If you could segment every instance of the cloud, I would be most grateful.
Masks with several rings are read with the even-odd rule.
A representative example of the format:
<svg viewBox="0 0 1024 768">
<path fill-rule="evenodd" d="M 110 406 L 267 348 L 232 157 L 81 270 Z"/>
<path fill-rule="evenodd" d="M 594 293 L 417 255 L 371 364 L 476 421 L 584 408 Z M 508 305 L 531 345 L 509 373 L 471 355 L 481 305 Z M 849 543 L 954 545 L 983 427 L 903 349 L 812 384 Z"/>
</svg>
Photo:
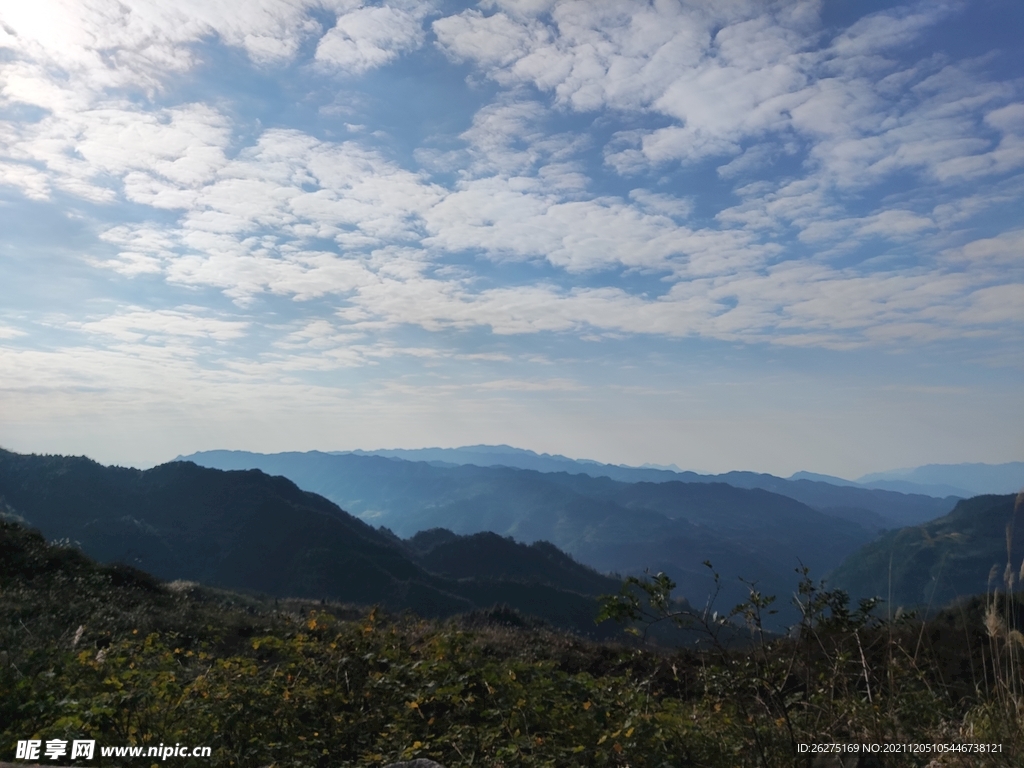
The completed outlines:
<svg viewBox="0 0 1024 768">
<path fill-rule="evenodd" d="M 863 186 L 905 169 L 919 169 L 941 181 L 1007 171 L 1023 163 L 1015 106 L 998 106 L 985 121 L 1005 134 L 997 147 L 977 130 L 978 110 L 1013 97 L 1015 89 L 1007 83 L 986 82 L 963 65 L 935 70 L 936 62 L 905 66 L 879 56 L 922 34 L 963 7 L 960 3 L 924 4 L 869 14 L 829 42 L 817 17 L 818 3 L 649 4 L 637 2 L 565 2 L 518 7 L 515 13 L 471 10 L 433 23 L 440 46 L 455 59 L 472 61 L 489 77 L 510 88 L 527 83 L 551 95 L 555 104 L 581 113 L 608 109 L 637 113 L 652 112 L 671 119 L 671 125 L 620 132 L 606 150 L 606 163 L 624 176 L 673 162 L 693 163 L 708 157 L 739 156 L 749 140 L 760 142 L 776 137 L 791 146 L 793 136 L 812 143 L 810 157 L 822 177 L 841 187 Z M 722 176 L 730 177 L 763 163 L 769 148 L 746 146 L 743 165 L 723 164 Z"/>
<path fill-rule="evenodd" d="M 493 380 L 477 385 L 478 389 L 485 391 L 541 392 L 559 391 L 565 392 L 579 391 L 586 388 L 575 381 L 569 379 L 559 378 L 558 379 L 536 380 L 509 379 Z"/>
<path fill-rule="evenodd" d="M 13 110 L 37 109 L 36 119 L 0 119 L 0 162 L 4 166 L 3 183 L 16 186 L 33 199 L 46 199 L 55 188 L 95 202 L 113 202 L 122 194 L 129 200 L 168 209 L 189 207 L 189 197 L 182 189 L 206 181 L 222 162 L 233 131 L 229 120 L 214 106 L 198 103 L 155 108 L 151 100 L 164 89 L 169 77 L 194 69 L 200 60 L 196 45 L 212 40 L 243 49 L 257 65 L 270 66 L 293 61 L 303 43 L 324 33 L 313 12 L 326 10 L 338 13 L 336 25 L 319 41 L 316 57 L 322 62 L 358 75 L 422 44 L 421 20 L 429 7 L 424 4 L 367 7 L 345 0 L 257 0 L 238 7 L 195 0 L 173 3 L 157 0 L 126 5 L 110 0 L 83 3 L 70 0 L 43 0 L 4 8 L 0 66 L 0 105 Z M 138 99 L 140 87 L 149 98 Z M 112 176 L 118 184 L 104 183 Z"/>
<path fill-rule="evenodd" d="M 943 18 L 965 7 L 962 2 L 940 2 L 936 3 L 917 3 L 909 7 L 900 7 L 869 15 L 857 21 L 833 41 L 832 48 L 839 54 L 845 57 L 865 56 L 906 45 L 912 41 Z"/>
<path fill-rule="evenodd" d="M 216 111 L 203 104 L 187 104 L 177 108 L 143 111 L 123 102 L 112 102 L 68 115 L 54 116 L 6 130 L 6 148 L 10 158 L 33 171 L 6 177 L 7 182 L 21 186 L 31 197 L 46 197 L 55 188 L 98 202 L 112 202 L 122 193 L 126 199 L 160 208 L 179 208 L 187 205 L 188 195 L 182 193 L 208 182 L 225 162 L 224 151 L 229 142 L 230 128 L 227 120 Z"/>
<path fill-rule="evenodd" d="M 373 364 L 389 347 L 381 341 L 356 344 L 354 334 L 378 334 L 409 325 L 431 331 L 485 327 L 498 336 L 546 333 L 653 335 L 843 348 L 901 341 L 951 339 L 968 332 L 993 333 L 990 291 L 1006 274 L 961 272 L 958 265 L 967 254 L 1012 253 L 1017 241 L 1009 237 L 944 252 L 948 271 L 935 264 L 894 271 L 843 269 L 784 256 L 785 246 L 757 237 L 749 219 L 734 212 L 740 228 L 694 228 L 684 224 L 692 214 L 692 202 L 638 187 L 624 198 L 565 199 L 542 183 L 542 176 L 494 175 L 466 179 L 447 191 L 355 142 L 327 143 L 294 131 L 267 131 L 254 145 L 223 165 L 209 183 L 195 190 L 178 229 L 120 225 L 103 236 L 120 251 L 107 265 L 126 274 L 160 270 L 171 283 L 216 287 L 245 307 L 263 293 L 305 300 L 334 295 L 338 323 L 315 320 L 281 341 L 281 350 L 319 350 L 312 356 L 302 353 L 289 365 L 298 371 Z M 864 216 L 822 218 L 821 186 L 795 181 L 778 193 L 750 192 L 754 207 L 773 219 L 800 222 L 806 243 L 858 242 L 869 238 L 902 243 L 938 230 L 934 219 L 907 209 L 886 208 Z M 450 254 L 474 253 L 492 260 L 542 260 L 558 270 L 555 277 L 520 285 L 494 286 L 474 271 L 436 269 Z M 519 105 L 489 111 L 466 137 L 471 147 L 508 146 L 501 126 L 530 124 L 539 110 Z M 623 270 L 654 271 L 663 287 L 652 296 L 613 287 L 589 286 L 582 275 Z M 310 248 L 311 238 L 334 238 L 339 252 Z M 505 171 L 536 168 L 538 164 L 498 162 Z"/>
<path fill-rule="evenodd" d="M 123 312 L 77 325 L 81 330 L 89 334 L 104 335 L 120 341 L 149 343 L 182 337 L 194 340 L 202 339 L 217 342 L 222 342 L 236 339 L 244 335 L 250 323 L 245 321 L 229 320 L 206 316 L 201 308 L 181 308 L 170 310 L 152 310 L 139 307 L 128 307 Z"/>
<path fill-rule="evenodd" d="M 126 10 L 104 3 L 41 6 L 72 20 L 47 29 L 30 13 L 18 9 L 2 42 L 3 103 L 14 116 L 0 123 L 0 163 L 6 183 L 34 201 L 71 196 L 104 206 L 110 220 L 96 226 L 101 243 L 82 258 L 125 278 L 163 278 L 174 290 L 212 288 L 234 301 L 237 318 L 131 305 L 107 319 L 81 321 L 77 330 L 122 344 L 228 343 L 247 334 L 256 304 L 286 298 L 288 327 L 268 343 L 304 370 L 373 364 L 388 355 L 429 356 L 424 345 L 392 343 L 387 334 L 411 327 L 434 332 L 483 328 L 498 336 L 557 333 L 594 336 L 641 334 L 840 348 L 998 332 L 998 302 L 1017 295 L 998 284 L 1019 279 L 1008 271 L 1019 237 L 970 228 L 979 213 L 1018 199 L 1024 116 L 1017 83 L 988 76 L 979 61 L 900 61 L 892 52 L 951 13 L 950 7 L 917 6 L 875 14 L 830 38 L 817 16 L 817 3 L 492 2 L 434 21 L 430 29 L 449 59 L 469 63 L 498 87 L 473 91 L 480 107 L 427 146 L 401 147 L 376 128 L 370 101 L 350 104 L 350 140 L 333 140 L 323 125 L 240 125 L 238 110 L 224 101 L 158 99 L 168 75 L 194 69 L 205 44 L 244 49 L 256 66 L 321 87 L 325 69 L 355 77 L 424 45 L 427 5 L 261 1 L 231 14 L 222 6 L 143 3 Z M 710 192 L 672 164 L 696 169 L 717 166 Z M 315 67 L 291 66 L 315 46 Z M 641 177 L 624 184 L 607 170 Z M 912 192 L 885 186 L 901 178 Z"/>
<path fill-rule="evenodd" d="M 519 22 L 502 13 L 485 16 L 478 10 L 470 9 L 459 14 L 434 21 L 432 27 L 444 51 L 457 61 L 472 60 L 490 66 L 506 66 L 528 55 L 534 46 L 548 42 L 551 36 L 539 22 Z M 492 70 L 491 75 L 498 77 L 498 70 Z"/>
<path fill-rule="evenodd" d="M 159 89 L 167 72 L 182 72 L 194 66 L 199 59 L 194 49 L 196 43 L 215 38 L 223 44 L 244 50 L 255 63 L 267 66 L 293 61 L 306 41 L 319 38 L 325 50 L 323 59 L 358 72 L 390 61 L 397 53 L 415 46 L 422 38 L 418 24 L 431 5 L 417 2 L 365 7 L 359 0 L 256 0 L 239 5 L 199 0 L 144 0 L 127 6 L 114 0 L 96 0 L 86 3 L 69 0 L 41 0 L 30 4 L 19 4 L 3 9 L 4 32 L 0 36 L 0 44 L 27 59 L 59 67 L 92 92 L 135 84 Z M 335 13 L 337 22 L 325 35 L 316 13 Z"/>
<path fill-rule="evenodd" d="M 242 48 L 256 62 L 269 63 L 292 59 L 305 39 L 322 31 L 309 12 L 322 4 L 300 0 L 258 0 L 239 6 L 195 0 L 151 0 L 126 6 L 113 0 L 84 3 L 71 0 L 43 0 L 29 4 L 17 4 L 4 9 L 4 25 L 10 31 L 1 42 L 25 58 L 62 69 L 87 93 L 132 85 L 159 88 L 167 72 L 183 72 L 196 64 L 193 44 L 214 36 L 230 46 Z"/>
<path fill-rule="evenodd" d="M 964 245 L 947 249 L 940 254 L 941 259 L 948 264 L 977 269 L 995 268 L 1002 270 L 1015 269 L 1003 273 L 1009 278 L 1024 271 L 1024 261 L 1020 258 L 1024 252 L 1024 230 L 1017 229 L 1004 232 L 995 237 L 974 240 Z"/>
<path fill-rule="evenodd" d="M 561 2 L 550 8 L 551 23 L 520 15 L 516 19 L 500 11 L 488 17 L 474 10 L 433 22 L 440 45 L 456 59 L 473 61 L 503 86 L 526 82 L 553 94 L 555 102 L 577 111 L 592 111 L 608 107 L 619 110 L 653 110 L 678 119 L 683 124 L 644 135 L 643 151 L 650 162 L 734 151 L 736 140 L 747 133 L 762 131 L 782 121 L 782 115 L 795 101 L 786 97 L 807 83 L 799 56 L 807 44 L 807 11 L 813 4 L 794 4 L 789 9 L 748 4 L 693 5 L 597 2 Z"/>
<path fill-rule="evenodd" d="M 425 36 L 421 24 L 421 15 L 388 6 L 375 7 L 362 7 L 338 17 L 335 25 L 321 38 L 316 50 L 315 60 L 355 75 L 383 65 L 395 59 L 403 53 L 419 47 L 423 43 Z"/>
</svg>

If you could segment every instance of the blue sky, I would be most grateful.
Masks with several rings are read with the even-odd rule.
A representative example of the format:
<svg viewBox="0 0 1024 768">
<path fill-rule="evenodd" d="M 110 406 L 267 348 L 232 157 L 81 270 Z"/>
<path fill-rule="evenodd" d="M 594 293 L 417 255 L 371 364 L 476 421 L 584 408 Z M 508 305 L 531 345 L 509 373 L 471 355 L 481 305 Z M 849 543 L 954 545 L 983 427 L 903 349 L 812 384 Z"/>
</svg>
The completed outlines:
<svg viewBox="0 0 1024 768">
<path fill-rule="evenodd" d="M 38 0 L 0 8 L 0 445 L 13 450 L 86 454 L 107 462 L 145 466 L 199 449 L 297 450 L 502 444 L 621 463 L 673 463 L 696 470 L 820 471 L 847 476 L 932 462 L 1024 459 L 1024 67 L 1024 6 L 1014 1 L 892 3 L 629 0 L 362 3 L 358 0 L 88 0 Z"/>
</svg>

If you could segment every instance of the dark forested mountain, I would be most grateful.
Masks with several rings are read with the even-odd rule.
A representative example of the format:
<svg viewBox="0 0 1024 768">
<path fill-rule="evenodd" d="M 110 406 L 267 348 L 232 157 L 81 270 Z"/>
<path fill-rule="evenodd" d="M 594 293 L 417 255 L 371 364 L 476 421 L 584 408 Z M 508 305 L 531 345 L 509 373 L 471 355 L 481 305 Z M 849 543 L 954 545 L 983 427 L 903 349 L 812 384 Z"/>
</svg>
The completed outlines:
<svg viewBox="0 0 1024 768">
<path fill-rule="evenodd" d="M 490 531 L 460 536 L 446 529 L 433 529 L 419 533 L 404 542 L 417 561 L 430 572 L 454 578 L 462 579 L 475 577 L 538 582 L 567 589 L 581 594 L 597 596 L 617 592 L 621 586 L 621 581 L 581 565 L 548 541 L 537 541 L 529 545 L 515 542 L 511 537 L 502 537 Z"/>
<path fill-rule="evenodd" d="M 593 633 L 598 585 L 607 584 L 611 592 L 616 583 L 541 546 L 534 550 L 560 567 L 566 584 L 588 587 L 585 594 L 557 584 L 553 567 L 534 574 L 526 564 L 516 571 L 491 569 L 479 575 L 458 564 L 458 540 L 450 541 L 451 553 L 438 559 L 453 576 L 442 576 L 429 571 L 429 551 L 422 558 L 403 543 L 354 517 L 323 497 L 299 489 L 292 481 L 255 470 L 228 472 L 200 467 L 189 462 L 175 462 L 144 471 L 104 466 L 83 457 L 29 456 L 0 451 L 0 511 L 40 530 L 48 538 L 76 541 L 85 553 L 103 562 L 122 562 L 166 579 L 188 579 L 206 584 L 280 596 L 322 598 L 364 604 L 378 603 L 395 610 L 410 609 L 427 616 L 448 615 L 503 603 L 561 625 Z M 518 546 L 506 541 L 504 549 Z"/>
<path fill-rule="evenodd" d="M 941 607 L 955 598 L 1003 588 L 1008 569 L 1018 583 L 1024 563 L 1024 507 L 1014 495 L 985 495 L 961 501 L 950 514 L 925 524 L 889 532 L 852 555 L 834 572 L 830 580 L 856 597 L 880 596 L 890 601 L 892 605 Z"/>
<path fill-rule="evenodd" d="M 738 578 L 756 580 L 762 590 L 787 596 L 795 585 L 794 569 L 804 564 L 821 576 L 874 536 L 876 528 L 824 513 L 794 499 L 757 488 L 739 488 L 723 483 L 646 482 L 626 483 L 608 477 L 470 465 L 435 465 L 379 456 L 323 453 L 262 455 L 230 452 L 211 452 L 193 456 L 198 462 L 223 468 L 258 466 L 265 471 L 286 475 L 305 488 L 327 496 L 369 523 L 389 528 L 403 538 L 437 527 L 465 535 L 489 531 L 524 542 L 546 540 L 601 572 L 641 573 L 646 569 L 666 571 L 679 585 L 681 595 L 701 604 L 714 584 L 703 562 L 709 559 L 721 574 L 730 606 L 747 595 Z"/>
</svg>

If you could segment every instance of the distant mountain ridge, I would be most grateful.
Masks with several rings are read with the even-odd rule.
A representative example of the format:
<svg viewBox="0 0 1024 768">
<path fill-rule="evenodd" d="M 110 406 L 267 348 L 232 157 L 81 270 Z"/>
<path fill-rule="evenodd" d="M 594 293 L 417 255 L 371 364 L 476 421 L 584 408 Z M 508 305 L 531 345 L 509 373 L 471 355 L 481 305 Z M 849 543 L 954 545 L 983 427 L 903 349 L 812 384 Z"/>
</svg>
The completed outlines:
<svg viewBox="0 0 1024 768">
<path fill-rule="evenodd" d="M 342 451 L 331 452 L 337 454 L 373 455 L 432 463 L 485 466 L 506 466 L 545 472 L 563 471 L 609 477 L 626 482 L 663 482 L 673 480 L 688 482 L 726 482 L 743 487 L 766 487 L 759 478 L 785 479 L 762 473 L 736 471 L 714 475 L 681 470 L 676 466 L 659 466 L 648 464 L 638 467 L 608 464 L 586 459 L 574 459 L 555 454 L 539 453 L 506 445 L 473 445 L 456 448 L 393 449 Z M 983 494 L 1016 492 L 1024 488 L 1024 461 L 997 465 L 980 464 L 928 465 L 911 469 L 901 469 L 867 475 L 856 480 L 804 471 L 798 472 L 787 479 L 823 482 L 838 486 L 856 487 L 946 498 L 952 496 L 963 498 Z"/>
<path fill-rule="evenodd" d="M 902 487 L 919 486 L 957 487 L 966 491 L 965 496 L 1014 494 L 1024 490 L 1024 462 L 1010 462 L 997 465 L 978 463 L 944 464 L 932 464 L 906 469 L 901 469 L 869 474 L 857 479 L 857 483 L 870 487 L 898 489 Z"/>
<path fill-rule="evenodd" d="M 351 498 L 333 485 L 317 457 L 342 456 L 387 458 L 439 467 L 474 466 L 487 468 L 502 467 L 531 470 L 547 474 L 558 473 L 604 477 L 626 483 L 648 482 L 723 483 L 739 488 L 759 488 L 792 498 L 829 515 L 853 521 L 872 531 L 920 523 L 949 513 L 958 497 L 937 498 L 925 495 L 864 488 L 848 481 L 845 486 L 807 479 L 786 479 L 767 474 L 739 471 L 715 475 L 603 464 L 587 460 L 577 460 L 503 446 L 470 446 L 466 448 L 447 449 L 437 448 L 403 450 L 320 452 L 262 454 L 240 451 L 208 451 L 177 457 L 204 465 L 236 469 L 258 467 L 272 473 L 289 477 L 303 487 L 320 493 L 343 505 L 353 503 Z M 303 456 L 309 457 L 309 467 L 303 467 Z"/>
</svg>

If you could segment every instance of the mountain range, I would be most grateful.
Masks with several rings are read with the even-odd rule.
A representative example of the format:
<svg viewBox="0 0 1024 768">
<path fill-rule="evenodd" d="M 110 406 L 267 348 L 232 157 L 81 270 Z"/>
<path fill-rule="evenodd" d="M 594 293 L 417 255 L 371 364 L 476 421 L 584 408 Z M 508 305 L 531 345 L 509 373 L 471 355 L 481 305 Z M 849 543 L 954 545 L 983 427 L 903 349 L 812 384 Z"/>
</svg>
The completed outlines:
<svg viewBox="0 0 1024 768">
<path fill-rule="evenodd" d="M 487 610 L 498 604 L 586 634 L 611 630 L 593 628 L 598 596 L 619 590 L 622 574 L 664 571 L 680 585 L 677 593 L 700 605 L 715 586 L 705 560 L 721 575 L 720 610 L 747 597 L 743 580 L 784 603 L 796 582 L 795 569 L 804 566 L 857 597 L 879 595 L 905 605 L 933 604 L 985 590 L 992 563 L 1017 565 L 1023 553 L 1013 496 L 985 496 L 958 501 L 951 511 L 878 535 L 878 522 L 891 523 L 894 518 L 864 507 L 833 507 L 837 493 L 857 502 L 877 503 L 896 496 L 896 514 L 940 509 L 948 500 L 824 483 L 758 476 L 764 483 L 826 501 L 817 508 L 777 492 L 708 481 L 626 482 L 602 475 L 416 461 L 372 455 L 311 453 L 269 455 L 216 452 L 195 457 L 215 468 L 181 460 L 147 470 L 106 467 L 83 457 L 27 456 L 0 450 L 0 515 L 38 528 L 48 539 L 70 541 L 99 561 L 128 563 L 164 579 L 181 579 L 282 597 L 322 598 L 439 616 Z M 783 610 L 775 623 L 780 626 L 793 619 Z"/>
<path fill-rule="evenodd" d="M 763 473 L 736 471 L 713 476 L 644 467 L 630 467 L 573 459 L 504 446 L 479 445 L 453 449 L 438 448 L 399 450 L 262 454 L 242 451 L 206 451 L 178 457 L 201 465 L 227 469 L 260 468 L 269 473 L 287 476 L 302 487 L 322 494 L 360 515 L 359 506 L 363 499 L 376 499 L 381 492 L 391 503 L 404 492 L 397 487 L 411 477 L 419 491 L 440 481 L 426 469 L 414 470 L 393 463 L 394 476 L 386 493 L 363 487 L 360 468 L 372 466 L 357 461 L 380 457 L 442 469 L 463 466 L 500 469 L 524 469 L 546 474 L 562 473 L 610 479 L 625 483 L 649 482 L 716 483 L 749 489 L 759 488 L 794 499 L 831 516 L 849 519 L 872 531 L 924 522 L 949 512 L 956 503 L 957 496 L 938 498 L 924 495 L 865 488 L 844 480 L 845 485 L 802 477 L 787 479 Z M 389 473 L 378 466 L 371 474 Z M 368 509 L 366 515 L 387 509 Z"/>
<path fill-rule="evenodd" d="M 722 599 L 730 606 L 748 596 L 740 578 L 756 582 L 760 590 L 786 596 L 796 584 L 795 569 L 805 565 L 821 577 L 884 528 L 931 519 L 949 511 L 956 501 L 802 481 L 790 481 L 747 473 L 732 473 L 740 480 L 754 478 L 819 503 L 816 507 L 787 495 L 757 487 L 745 488 L 718 481 L 685 482 L 671 478 L 689 475 L 640 469 L 641 477 L 654 473 L 660 482 L 621 480 L 587 473 L 547 472 L 509 467 L 415 461 L 367 454 L 292 453 L 268 455 L 220 451 L 191 455 L 188 460 L 219 469 L 257 468 L 288 477 L 302 488 L 323 495 L 361 519 L 406 538 L 435 527 L 465 535 L 489 531 L 524 542 L 549 541 L 579 561 L 599 571 L 626 574 L 663 571 L 679 584 L 679 594 L 702 604 L 715 584 L 704 562 L 709 560 L 722 578 Z"/>
<path fill-rule="evenodd" d="M 368 451 L 333 452 L 383 456 L 413 461 L 452 464 L 473 464 L 479 466 L 506 466 L 548 472 L 561 471 L 611 477 L 628 482 L 679 480 L 687 482 L 725 482 L 742 487 L 763 487 L 772 490 L 767 484 L 776 484 L 784 478 L 760 473 L 736 471 L 717 475 L 684 471 L 673 465 L 668 466 L 644 465 L 640 467 L 607 464 L 585 459 L 576 459 L 501 445 L 475 445 L 456 448 L 391 449 Z M 849 480 L 835 476 L 803 471 L 786 478 L 791 481 L 811 480 L 836 486 L 895 491 L 904 494 L 928 495 L 941 498 L 952 496 L 964 498 L 977 495 L 1014 493 L 1024 488 L 1024 462 L 1013 462 L 999 465 L 979 464 L 933 464 L 911 469 L 900 469 L 866 475 L 855 480 Z"/>
<path fill-rule="evenodd" d="M 616 592 L 622 582 L 592 571 L 545 543 L 521 544 L 497 536 L 461 537 L 448 533 L 428 547 L 421 537 L 408 544 L 355 518 L 325 498 L 300 489 L 289 480 L 255 470 L 226 472 L 177 461 L 147 470 L 106 467 L 83 457 L 21 455 L 0 450 L 0 514 L 38 529 L 47 539 L 69 541 L 100 562 L 127 564 L 166 580 L 189 580 L 208 585 L 284 597 L 302 597 L 383 606 L 396 611 L 411 609 L 423 616 L 443 616 L 490 608 L 498 603 L 585 634 L 613 632 L 611 628 L 594 629 L 598 594 Z M 460 561 L 475 558 L 489 567 L 475 571 L 457 567 Z"/>
</svg>

